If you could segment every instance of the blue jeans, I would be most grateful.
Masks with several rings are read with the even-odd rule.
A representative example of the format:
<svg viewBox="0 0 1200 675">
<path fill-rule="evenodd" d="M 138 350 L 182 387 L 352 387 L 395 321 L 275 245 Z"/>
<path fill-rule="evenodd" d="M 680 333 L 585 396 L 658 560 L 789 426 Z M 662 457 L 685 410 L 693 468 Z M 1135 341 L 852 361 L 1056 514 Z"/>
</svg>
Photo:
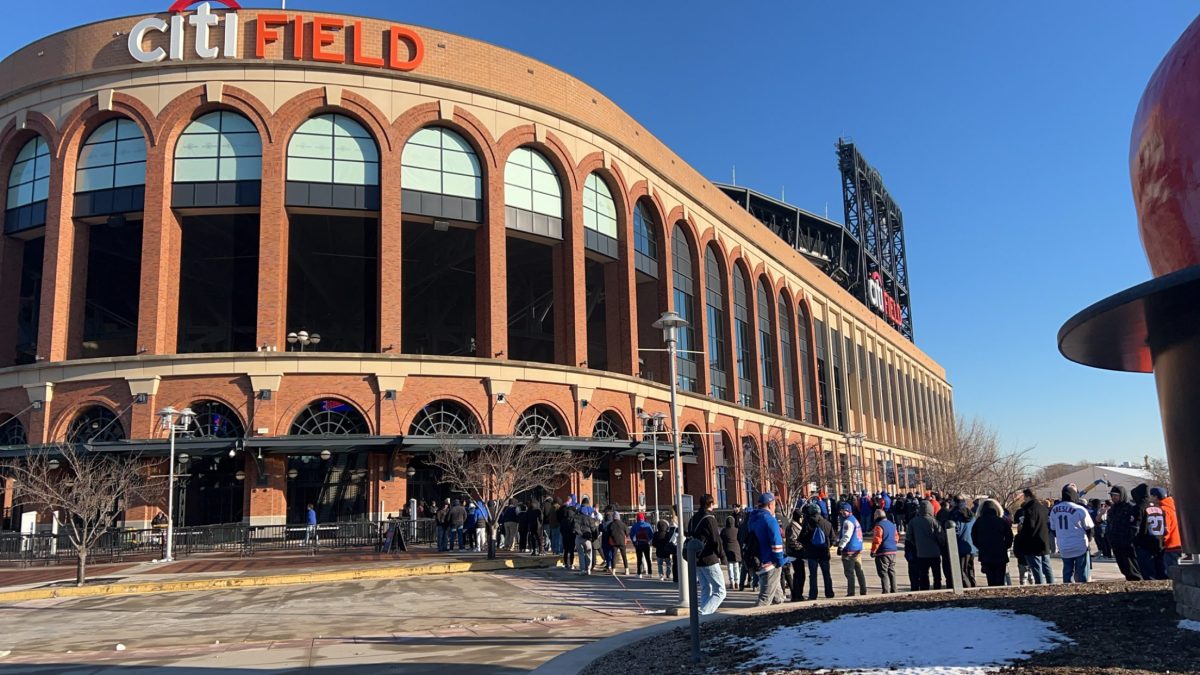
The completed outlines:
<svg viewBox="0 0 1200 675">
<path fill-rule="evenodd" d="M 1136 554 L 1140 570 L 1144 579 L 1159 579 L 1164 580 L 1169 578 L 1166 573 L 1166 567 L 1161 553 L 1155 553 L 1141 547 L 1135 545 Z"/>
<path fill-rule="evenodd" d="M 460 551 L 463 549 L 465 541 L 465 532 L 462 526 L 447 528 L 447 550 L 454 548 L 456 544 Z"/>
<path fill-rule="evenodd" d="M 448 541 L 447 528 L 438 525 L 437 530 L 438 550 L 439 552 L 448 550 Z"/>
<path fill-rule="evenodd" d="M 1090 581 L 1090 556 L 1087 552 L 1082 555 L 1072 558 L 1063 558 L 1063 583 L 1072 583 L 1073 579 L 1077 583 L 1086 583 Z"/>
<path fill-rule="evenodd" d="M 553 553 L 561 555 L 563 551 L 562 532 L 556 527 L 549 529 L 551 544 L 551 549 Z"/>
<path fill-rule="evenodd" d="M 1026 564 L 1030 570 L 1035 584 L 1054 584 L 1054 579 L 1049 555 L 1038 555 L 1030 554 L 1025 556 Z"/>
<path fill-rule="evenodd" d="M 704 566 L 697 565 L 697 584 L 699 588 L 699 603 L 698 610 L 700 615 L 709 615 L 716 611 L 726 597 L 726 591 L 724 581 L 724 573 L 719 563 L 714 565 Z"/>
<path fill-rule="evenodd" d="M 1164 566 L 1164 570 L 1169 570 L 1170 567 L 1178 565 L 1182 556 L 1182 551 L 1175 551 L 1173 552 L 1164 552 L 1162 555 Z"/>
</svg>

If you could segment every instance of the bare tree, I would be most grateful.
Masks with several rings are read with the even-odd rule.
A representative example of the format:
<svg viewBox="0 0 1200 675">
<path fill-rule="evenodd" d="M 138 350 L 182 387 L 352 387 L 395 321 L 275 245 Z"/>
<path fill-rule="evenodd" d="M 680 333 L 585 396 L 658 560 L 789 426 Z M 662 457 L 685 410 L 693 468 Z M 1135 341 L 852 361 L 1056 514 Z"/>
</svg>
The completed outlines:
<svg viewBox="0 0 1200 675">
<path fill-rule="evenodd" d="M 52 512 L 64 527 L 77 558 L 76 583 L 79 587 L 85 583 L 87 559 L 91 550 L 115 523 L 122 505 L 137 499 L 150 504 L 165 487 L 162 481 L 153 481 L 153 465 L 144 461 L 140 456 L 122 453 L 94 452 L 72 443 L 54 447 L 43 447 L 32 451 L 27 456 L 6 461 L 4 468 L 15 482 L 14 501 L 25 507 Z"/>
<path fill-rule="evenodd" d="M 1154 457 L 1148 459 L 1145 468 L 1150 475 L 1151 485 L 1164 487 L 1170 490 L 1171 482 L 1170 468 L 1168 462 L 1162 458 Z"/>
<path fill-rule="evenodd" d="M 996 461 L 984 474 L 981 481 L 982 493 L 989 495 L 998 501 L 1007 510 L 1019 500 L 1022 490 L 1031 484 L 1031 478 L 1033 474 L 1033 467 L 1029 459 L 1032 449 L 1028 448 L 999 455 Z"/>
<path fill-rule="evenodd" d="M 1032 479 L 1032 483 L 1037 484 L 1048 483 L 1062 477 L 1089 466 L 1089 462 L 1081 463 L 1054 463 L 1044 466 L 1034 472 Z"/>
<path fill-rule="evenodd" d="M 943 494 L 990 495 L 1007 504 L 1016 492 L 1029 483 L 1031 467 L 1028 458 L 1031 449 L 1007 452 L 1001 451 L 998 433 L 978 418 L 968 421 L 958 418 L 949 434 L 932 442 L 928 450 L 929 461 L 926 471 L 926 483 Z"/>
<path fill-rule="evenodd" d="M 806 448 L 795 442 L 788 443 L 783 429 L 774 428 L 767 432 L 765 450 L 754 444 L 746 447 L 745 477 L 761 490 L 769 489 L 786 495 L 791 508 L 815 487 L 819 489 L 835 481 L 837 477 L 831 467 L 825 467 L 821 460 L 821 448 Z M 780 509 L 785 506 L 780 502 Z"/>
<path fill-rule="evenodd" d="M 488 505 L 488 558 L 496 558 L 495 541 L 500 512 L 510 500 L 539 488 L 552 491 L 564 484 L 571 474 L 591 467 L 594 460 L 568 451 L 548 450 L 541 448 L 537 439 L 503 438 L 484 446 L 467 450 L 456 447 L 446 439 L 442 439 L 437 450 L 432 453 L 428 463 L 441 470 L 441 480 L 455 492 L 463 494 L 479 503 Z"/>
</svg>

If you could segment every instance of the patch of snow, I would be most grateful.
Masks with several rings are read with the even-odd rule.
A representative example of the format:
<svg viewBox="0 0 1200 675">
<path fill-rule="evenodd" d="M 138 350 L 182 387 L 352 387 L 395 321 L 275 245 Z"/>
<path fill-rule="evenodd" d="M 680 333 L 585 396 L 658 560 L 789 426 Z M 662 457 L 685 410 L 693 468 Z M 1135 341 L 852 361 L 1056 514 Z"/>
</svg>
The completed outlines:
<svg viewBox="0 0 1200 675">
<path fill-rule="evenodd" d="M 759 656 L 741 665 L 743 669 L 795 667 L 832 670 L 863 675 L 980 675 L 1073 641 L 1059 633 L 1055 625 L 1032 616 L 1007 611 L 976 608 L 938 608 L 868 614 L 849 614 L 824 622 L 812 622 L 776 628 L 750 646 Z M 862 641 L 867 635 L 874 647 L 864 650 Z"/>
<path fill-rule="evenodd" d="M 1184 619 L 1179 622 L 1179 626 L 1181 629 L 1193 631 L 1200 632 L 1200 621 Z"/>
</svg>

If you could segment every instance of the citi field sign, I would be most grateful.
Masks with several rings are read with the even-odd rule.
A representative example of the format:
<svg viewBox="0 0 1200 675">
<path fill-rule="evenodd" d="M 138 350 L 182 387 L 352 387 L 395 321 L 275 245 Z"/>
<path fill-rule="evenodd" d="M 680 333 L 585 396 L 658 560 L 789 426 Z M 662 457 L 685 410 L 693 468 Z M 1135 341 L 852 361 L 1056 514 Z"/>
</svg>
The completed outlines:
<svg viewBox="0 0 1200 675">
<path fill-rule="evenodd" d="M 898 326 L 902 324 L 903 318 L 900 305 L 891 295 L 885 292 L 880 274 L 873 271 L 868 277 L 867 286 L 867 293 L 869 304 L 874 308 L 880 310 L 891 323 Z"/>
<path fill-rule="evenodd" d="M 251 57 L 240 55 L 242 22 L 238 12 L 241 8 L 237 0 L 217 0 L 210 2 L 179 0 L 169 7 L 170 21 L 155 17 L 143 19 L 133 26 L 128 35 L 128 51 L 135 60 L 142 63 L 181 61 L 192 58 L 205 60 L 250 58 L 267 59 L 269 46 L 290 37 L 291 51 L 285 50 L 280 44 L 273 57 L 293 60 L 355 65 L 402 71 L 415 70 L 424 58 L 424 43 L 417 33 L 403 26 L 391 25 L 385 30 L 368 30 L 360 19 L 347 24 L 346 20 L 329 16 L 277 13 L 259 13 L 247 28 L 254 31 L 255 54 Z M 149 48 L 146 42 L 154 32 L 168 37 L 167 49 L 161 46 Z M 224 32 L 222 48 L 212 45 L 213 34 Z M 340 32 L 346 35 L 342 47 L 332 48 Z M 222 5 L 225 11 L 217 14 L 213 11 L 213 4 Z M 193 13 L 188 9 L 197 4 Z"/>
</svg>

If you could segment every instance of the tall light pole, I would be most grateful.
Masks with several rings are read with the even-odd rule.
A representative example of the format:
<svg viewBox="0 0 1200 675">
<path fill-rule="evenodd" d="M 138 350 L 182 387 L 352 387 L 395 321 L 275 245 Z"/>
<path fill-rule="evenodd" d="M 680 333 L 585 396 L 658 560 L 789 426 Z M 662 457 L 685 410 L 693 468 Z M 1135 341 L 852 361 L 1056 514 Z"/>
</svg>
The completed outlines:
<svg viewBox="0 0 1200 675">
<path fill-rule="evenodd" d="M 163 562 L 173 562 L 174 507 L 175 485 L 176 476 L 175 471 L 176 458 L 175 453 L 175 441 L 177 432 L 182 433 L 188 431 L 196 415 L 189 406 L 180 411 L 169 406 L 158 412 L 161 428 L 169 430 L 169 473 L 168 496 L 168 514 L 166 549 Z"/>
<path fill-rule="evenodd" d="M 643 411 L 638 413 L 638 418 L 643 421 L 643 434 L 647 426 L 652 426 L 653 430 L 651 431 L 654 460 L 653 468 L 649 471 L 655 479 L 654 486 L 654 508 L 655 524 L 659 519 L 659 509 L 658 482 L 661 477 L 657 452 L 657 439 L 662 427 L 662 422 L 665 417 L 663 413 L 648 414 Z M 641 469 L 640 462 L 644 459 L 644 455 L 639 455 L 639 469 L 643 476 L 647 470 Z"/>
<path fill-rule="evenodd" d="M 862 454 L 865 435 L 863 432 L 844 433 L 844 438 L 850 451 L 848 458 L 853 468 L 854 462 L 853 463 L 855 449 L 857 446 L 857 453 L 859 469 L 858 476 L 860 490 L 866 489 L 865 480 L 865 476 L 862 468 L 863 460 Z M 851 480 L 854 480 L 853 471 L 848 471 Z M 851 484 L 850 488 L 852 492 L 854 488 Z"/>
<path fill-rule="evenodd" d="M 670 409 L 672 442 L 674 453 L 674 475 L 675 505 L 678 531 L 676 552 L 679 565 L 679 575 L 677 579 L 679 587 L 679 608 L 687 607 L 689 601 L 685 579 L 687 577 L 684 553 L 683 518 L 683 473 L 677 399 L 678 380 L 677 369 L 677 329 L 689 327 L 689 323 L 675 312 L 669 311 L 664 313 L 651 326 L 662 330 L 667 347 L 670 364 Z"/>
</svg>

